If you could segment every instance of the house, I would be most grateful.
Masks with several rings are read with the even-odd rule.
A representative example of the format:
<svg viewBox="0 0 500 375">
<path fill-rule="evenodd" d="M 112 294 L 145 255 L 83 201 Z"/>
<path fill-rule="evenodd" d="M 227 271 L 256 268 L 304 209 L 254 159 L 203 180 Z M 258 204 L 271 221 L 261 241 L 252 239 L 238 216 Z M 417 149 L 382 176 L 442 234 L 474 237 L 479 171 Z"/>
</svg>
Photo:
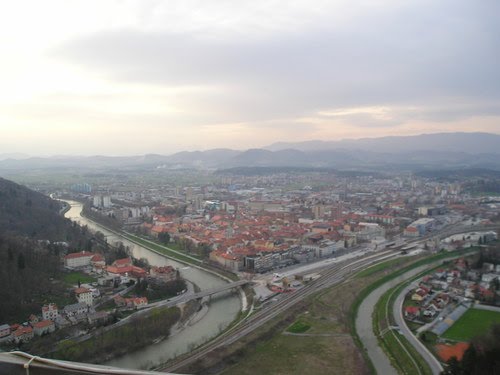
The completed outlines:
<svg viewBox="0 0 500 375">
<path fill-rule="evenodd" d="M 424 316 L 430 318 L 434 317 L 437 313 L 437 311 L 435 309 L 429 308 L 427 309 L 423 312 L 423 314 Z"/>
<path fill-rule="evenodd" d="M 93 313 L 89 313 L 87 316 L 88 323 L 92 325 L 102 324 L 106 324 L 109 319 L 109 314 L 105 311 L 100 311 Z"/>
<path fill-rule="evenodd" d="M 416 237 L 420 236 L 418 229 L 412 226 L 409 226 L 405 228 L 404 232 L 404 236 L 411 237 Z"/>
<path fill-rule="evenodd" d="M 424 298 L 421 294 L 415 293 L 414 293 L 411 298 L 411 300 L 417 302 L 421 302 Z"/>
<path fill-rule="evenodd" d="M 135 266 L 120 266 L 120 267 L 111 265 L 113 266 L 108 266 L 106 267 L 106 271 L 110 277 L 119 276 L 131 276 L 137 278 L 144 278 L 147 276 L 147 272 L 143 269 L 139 267 Z"/>
<path fill-rule="evenodd" d="M 29 323 L 32 325 L 38 322 L 39 322 L 39 320 L 38 316 L 37 316 L 33 314 L 31 314 L 28 319 Z"/>
<path fill-rule="evenodd" d="M 418 317 L 420 313 L 420 308 L 416 306 L 407 306 L 406 308 L 405 306 L 404 313 L 405 317 L 409 319 L 413 319 Z"/>
<path fill-rule="evenodd" d="M 481 277 L 481 281 L 485 283 L 489 284 L 496 280 L 499 276 L 497 274 L 493 273 L 484 273 Z"/>
<path fill-rule="evenodd" d="M 91 258 L 90 263 L 96 273 L 102 273 L 103 269 L 105 269 L 105 261 L 104 257 L 100 254 L 96 254 Z"/>
<path fill-rule="evenodd" d="M 112 264 L 113 267 L 121 268 L 124 267 L 131 267 L 132 265 L 132 259 L 128 257 L 129 258 L 124 258 L 115 260 Z"/>
<path fill-rule="evenodd" d="M 55 325 L 53 321 L 51 320 L 43 320 L 39 322 L 38 322 L 33 325 L 33 330 L 35 335 L 40 336 L 45 335 L 43 334 L 51 333 L 55 331 Z"/>
<path fill-rule="evenodd" d="M 0 342 L 10 340 L 11 336 L 11 329 L 9 325 L 7 324 L 2 324 L 4 325 L 0 325 Z"/>
<path fill-rule="evenodd" d="M 56 328 L 61 329 L 70 326 L 71 324 L 68 320 L 61 315 L 60 315 L 56 317 L 54 321 L 56 326 Z"/>
<path fill-rule="evenodd" d="M 99 286 L 108 287 L 113 287 L 115 279 L 115 276 L 111 276 L 107 275 L 109 276 L 103 276 L 98 278 L 97 282 Z M 118 282 L 119 284 L 119 279 Z"/>
<path fill-rule="evenodd" d="M 87 304 L 83 302 L 78 303 L 69 305 L 66 305 L 63 310 L 63 314 L 67 316 L 67 317 L 71 317 L 77 314 L 80 314 L 88 312 L 89 308 Z"/>
<path fill-rule="evenodd" d="M 83 322 L 87 321 L 87 313 L 78 313 L 70 317 L 68 317 L 68 320 L 74 325 Z"/>
<path fill-rule="evenodd" d="M 124 297 L 120 295 L 118 295 L 113 298 L 114 302 L 117 307 L 122 307 L 126 305 L 126 302 Z"/>
<path fill-rule="evenodd" d="M 153 266 L 150 270 L 150 276 L 147 280 L 151 279 L 162 282 L 168 282 L 176 279 L 177 275 L 177 272 L 175 268 L 171 266 L 165 266 L 159 267 Z"/>
<path fill-rule="evenodd" d="M 135 297 L 137 298 L 133 298 L 133 303 L 134 307 L 138 309 L 146 307 L 148 304 L 148 299 L 145 297 Z"/>
<path fill-rule="evenodd" d="M 148 304 L 148 299 L 145 297 L 133 297 L 131 298 L 127 298 L 119 299 L 115 298 L 115 304 L 117 304 L 117 306 L 125 306 L 129 308 L 133 308 L 140 309 L 146 307 Z"/>
<path fill-rule="evenodd" d="M 79 303 L 84 303 L 88 305 L 88 306 L 92 306 L 93 304 L 93 295 L 91 290 L 83 287 L 79 287 L 81 288 L 76 288 L 74 291 L 77 299 Z"/>
<path fill-rule="evenodd" d="M 411 299 L 414 301 L 421 302 L 429 293 L 430 291 L 431 290 L 423 286 L 420 286 L 415 292 L 412 296 Z"/>
<path fill-rule="evenodd" d="M 16 344 L 18 344 L 22 342 L 28 342 L 34 337 L 33 328 L 30 326 L 20 326 L 13 334 L 13 338 Z"/>
<path fill-rule="evenodd" d="M 243 265 L 243 261 L 241 257 L 228 252 L 217 250 L 213 250 L 215 251 L 210 252 L 209 257 L 210 260 L 221 265 L 222 266 L 233 271 L 239 271 Z"/>
<path fill-rule="evenodd" d="M 57 305 L 54 303 L 49 303 L 51 304 L 47 304 L 42 307 L 42 316 L 43 320 L 55 320 L 59 314 Z"/>
<path fill-rule="evenodd" d="M 64 258 L 64 263 L 67 268 L 82 268 L 90 265 L 91 264 L 91 260 L 94 256 L 95 254 L 90 252 L 82 251 L 83 252 L 73 253 L 67 254 Z"/>
</svg>

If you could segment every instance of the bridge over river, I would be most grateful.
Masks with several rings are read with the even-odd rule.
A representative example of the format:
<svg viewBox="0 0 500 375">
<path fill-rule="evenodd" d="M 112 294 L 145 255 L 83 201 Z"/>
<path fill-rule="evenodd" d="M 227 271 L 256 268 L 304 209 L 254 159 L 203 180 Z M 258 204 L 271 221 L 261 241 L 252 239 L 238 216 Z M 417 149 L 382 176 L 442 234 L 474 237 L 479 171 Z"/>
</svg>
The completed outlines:
<svg viewBox="0 0 500 375">
<path fill-rule="evenodd" d="M 253 282 L 249 280 L 240 280 L 238 281 L 232 282 L 222 285 L 207 289 L 201 291 L 196 293 L 184 294 L 174 298 L 149 304 L 147 307 L 167 306 L 169 307 L 188 302 L 189 301 L 206 297 L 226 291 L 239 288 L 244 285 Z"/>
</svg>

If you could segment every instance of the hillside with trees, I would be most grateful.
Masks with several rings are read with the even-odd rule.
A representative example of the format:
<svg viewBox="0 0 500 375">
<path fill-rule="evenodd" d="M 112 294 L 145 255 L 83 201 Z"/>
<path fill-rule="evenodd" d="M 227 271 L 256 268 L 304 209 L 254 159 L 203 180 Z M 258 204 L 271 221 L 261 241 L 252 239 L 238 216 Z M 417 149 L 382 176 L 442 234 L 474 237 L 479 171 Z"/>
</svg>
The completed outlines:
<svg viewBox="0 0 500 375">
<path fill-rule="evenodd" d="M 13 234 L 27 236 L 36 239 L 46 239 L 54 241 L 63 241 L 67 239 L 67 235 L 71 232 L 71 224 L 68 220 L 63 218 L 59 213 L 63 208 L 61 203 L 39 193 L 20 185 L 4 179 L 0 178 L 0 233 L 5 234 Z"/>
<path fill-rule="evenodd" d="M 65 297 L 65 286 L 57 280 L 62 272 L 61 262 L 63 254 L 84 249 L 92 250 L 96 245 L 85 227 L 81 227 L 64 218 L 60 213 L 62 208 L 61 203 L 32 190 L 4 179 L 0 179 L 0 286 L 0 324 L 17 322 L 28 317 L 31 313 L 39 311 L 43 304 L 49 302 L 63 302 Z"/>
</svg>

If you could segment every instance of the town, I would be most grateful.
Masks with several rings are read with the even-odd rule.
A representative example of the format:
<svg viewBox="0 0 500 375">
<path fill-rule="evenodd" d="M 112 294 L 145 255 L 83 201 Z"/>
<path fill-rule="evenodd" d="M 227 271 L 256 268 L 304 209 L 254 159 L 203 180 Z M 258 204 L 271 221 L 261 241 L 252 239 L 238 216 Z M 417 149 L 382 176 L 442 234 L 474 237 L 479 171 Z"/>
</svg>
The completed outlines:
<svg viewBox="0 0 500 375">
<path fill-rule="evenodd" d="M 44 336 L 52 333 L 57 330 L 63 331 L 67 338 L 81 336 L 98 327 L 105 326 L 116 321 L 118 316 L 122 318 L 138 310 L 146 308 L 148 304 L 148 297 L 143 295 L 137 295 L 137 290 L 154 296 L 155 300 L 159 300 L 178 295 L 186 291 L 186 282 L 180 278 L 178 270 L 170 266 L 152 267 L 147 270 L 135 265 L 130 257 L 117 259 L 111 265 L 106 265 L 104 258 L 101 254 L 82 251 L 68 254 L 64 256 L 64 268 L 67 275 L 78 283 L 69 291 L 76 302 L 60 307 L 55 303 L 48 303 L 42 306 L 41 311 L 32 313 L 24 323 L 4 324 L 0 325 L 0 343 L 20 345 L 28 343 L 36 336 Z M 91 282 L 84 283 L 79 280 L 96 280 Z"/>
<path fill-rule="evenodd" d="M 42 184 L 33 187 L 62 201 L 67 212 L 80 204 L 82 217 L 100 225 L 105 234 L 94 230 L 92 243 L 85 248 L 61 252 L 61 268 L 72 283 L 67 289 L 72 301 L 63 305 L 49 300 L 22 322 L 1 322 L 0 343 L 7 349 L 37 347 L 37 341 L 55 335 L 47 347 L 48 352 L 70 341 L 76 343 L 130 321 L 129 317 L 182 295 L 194 295 L 201 287 L 183 276 L 180 267 L 149 265 L 147 260 L 135 258 L 122 244 L 110 242 L 113 236 L 126 239 L 130 244 L 147 245 L 149 249 L 183 264 L 186 268 L 195 267 L 207 270 L 231 281 L 252 282 L 242 295 L 241 306 L 243 313 L 278 303 L 284 295 L 298 293 L 322 275 L 322 270 L 339 262 L 349 262 L 370 254 L 384 254 L 388 257 L 415 257 L 481 248 L 499 239 L 495 226 L 500 216 L 497 198 L 474 194 L 480 181 L 435 178 L 410 174 L 374 174 L 359 172 L 306 171 L 302 174 L 272 170 L 253 174 L 195 172 L 183 173 L 184 186 L 177 183 L 179 172 L 160 169 L 142 177 L 132 174 L 122 181 L 100 177 L 90 183 L 71 183 L 64 187 Z M 465 268 L 438 271 L 427 277 L 409 294 L 402 311 L 422 340 L 441 336 L 452 320 L 471 308 L 475 300 L 494 306 L 499 304 L 498 265 L 486 262 L 480 270 Z M 120 249 L 120 255 L 107 262 L 106 248 Z M 150 344 L 166 337 L 162 335 L 145 340 Z M 145 180 L 161 181 L 155 185 Z"/>
<path fill-rule="evenodd" d="M 491 224 L 491 219 L 498 217 L 498 201 L 478 198 L 470 194 L 470 183 L 448 182 L 442 183 L 434 179 L 415 176 L 374 176 L 363 173 L 347 177 L 326 172 L 301 174 L 282 173 L 259 176 L 215 176 L 215 183 L 199 186 L 170 186 L 163 184 L 157 187 L 142 188 L 130 182 L 125 189 L 112 182 L 92 188 L 89 184 L 72 185 L 70 190 L 60 193 L 85 200 L 88 214 L 92 218 L 134 234 L 155 239 L 167 246 L 201 258 L 206 261 L 234 272 L 262 273 L 295 264 L 326 258 L 361 245 L 377 250 L 412 239 L 425 238 L 434 231 L 450 226 L 463 224 L 481 226 Z M 450 246 L 428 240 L 424 245 L 426 250 L 436 251 Z"/>
</svg>

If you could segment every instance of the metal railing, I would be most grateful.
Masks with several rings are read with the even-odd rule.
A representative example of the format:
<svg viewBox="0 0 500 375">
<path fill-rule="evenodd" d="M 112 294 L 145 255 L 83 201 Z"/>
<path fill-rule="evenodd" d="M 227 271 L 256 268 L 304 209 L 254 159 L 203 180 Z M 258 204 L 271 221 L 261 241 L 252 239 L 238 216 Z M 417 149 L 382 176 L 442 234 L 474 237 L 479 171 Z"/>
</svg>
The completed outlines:
<svg viewBox="0 0 500 375">
<path fill-rule="evenodd" d="M 3 375 L 68 375 L 99 374 L 108 375 L 156 375 L 161 373 L 155 372 L 139 370 L 122 369 L 113 367 L 65 361 L 48 359 L 32 355 L 19 351 L 0 353 L 0 374 Z"/>
</svg>

